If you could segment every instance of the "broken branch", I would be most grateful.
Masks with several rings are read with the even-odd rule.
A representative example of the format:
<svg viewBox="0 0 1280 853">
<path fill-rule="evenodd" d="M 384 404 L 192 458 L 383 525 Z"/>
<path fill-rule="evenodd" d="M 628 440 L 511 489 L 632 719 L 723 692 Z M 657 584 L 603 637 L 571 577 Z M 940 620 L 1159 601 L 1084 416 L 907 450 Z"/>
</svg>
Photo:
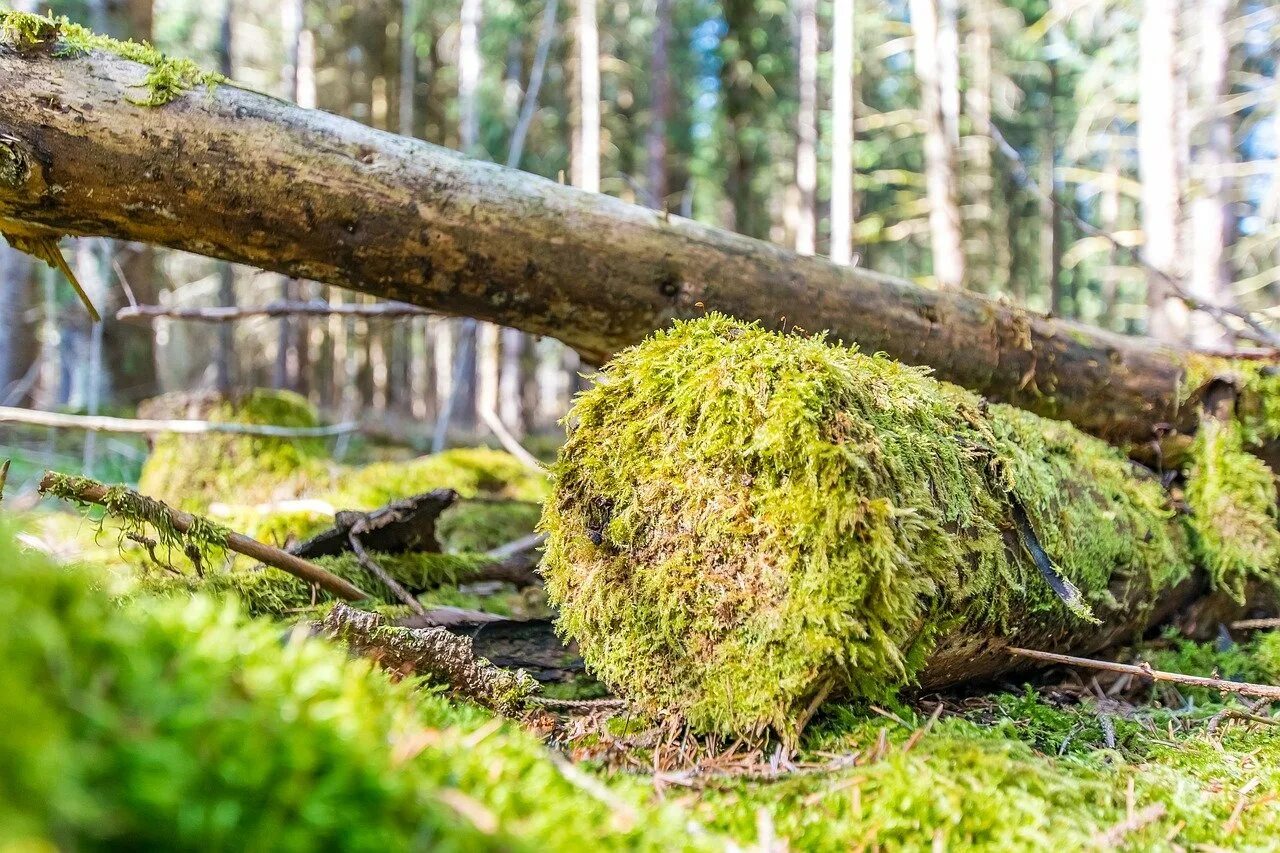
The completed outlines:
<svg viewBox="0 0 1280 853">
<path fill-rule="evenodd" d="M 73 477 L 47 470 L 38 486 L 41 494 L 103 506 L 110 512 L 122 500 L 143 508 L 147 520 L 160 519 L 181 533 L 188 534 L 198 527 L 208 530 L 221 530 L 206 519 L 170 507 L 163 503 L 123 487 L 111 487 L 87 478 Z M 233 551 L 293 575 L 324 590 L 337 597 L 350 601 L 357 601 L 369 598 L 367 593 L 345 580 L 308 561 L 238 533 L 226 531 L 224 540 L 218 543 Z"/>
</svg>

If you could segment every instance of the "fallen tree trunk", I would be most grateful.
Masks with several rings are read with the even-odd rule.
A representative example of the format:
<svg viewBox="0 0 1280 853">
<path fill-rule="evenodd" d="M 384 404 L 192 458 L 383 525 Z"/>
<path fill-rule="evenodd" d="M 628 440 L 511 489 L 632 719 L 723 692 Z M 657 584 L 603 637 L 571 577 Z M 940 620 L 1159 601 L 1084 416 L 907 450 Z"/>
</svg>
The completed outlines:
<svg viewBox="0 0 1280 853">
<path fill-rule="evenodd" d="M 1184 354 L 1150 340 L 1116 335 L 968 294 L 929 291 L 909 282 L 813 257 L 487 163 L 228 85 L 188 92 L 161 106 L 139 106 L 144 67 L 103 51 L 59 56 L 55 50 L 0 47 L 0 230 L 21 241 L 62 235 L 101 235 L 168 246 L 556 337 L 596 363 L 674 319 L 715 309 L 774 328 L 829 329 L 836 338 L 937 370 L 939 376 L 996 399 L 1064 420 L 1116 442 L 1147 442 L 1161 422 L 1194 423 L 1179 410 L 1179 385 L 1189 369 Z"/>
<path fill-rule="evenodd" d="M 1118 450 L 1069 426 L 980 398 L 894 362 L 716 317 L 675 326 L 614 358 L 597 384 L 577 399 L 543 522 L 548 537 L 542 570 L 563 634 L 577 642 L 588 668 L 623 696 L 651 709 L 677 710 L 698 728 L 741 735 L 769 728 L 791 738 L 828 695 L 877 699 L 912 684 L 933 688 L 989 678 L 1027 663 L 1009 652 L 1011 645 L 1086 654 L 1131 638 L 1210 586 L 1230 591 L 1280 572 L 1275 548 L 1249 550 L 1190 532 L 1157 476 L 1132 464 Z M 1231 517 L 1231 539 L 1264 539 L 1275 517 L 1231 510 L 1259 502 L 1253 482 L 1234 485 L 1205 471 L 1218 516 Z"/>
</svg>

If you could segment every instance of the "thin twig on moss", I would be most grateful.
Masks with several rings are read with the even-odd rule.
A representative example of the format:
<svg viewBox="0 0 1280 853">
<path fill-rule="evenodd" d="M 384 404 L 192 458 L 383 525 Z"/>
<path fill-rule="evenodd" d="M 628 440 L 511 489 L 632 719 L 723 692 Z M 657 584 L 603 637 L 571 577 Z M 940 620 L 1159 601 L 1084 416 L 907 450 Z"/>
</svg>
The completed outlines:
<svg viewBox="0 0 1280 853">
<path fill-rule="evenodd" d="M 1044 662 L 1128 674 L 1152 680 L 1213 689 L 1226 693 L 1280 701 L 1280 687 L 1276 686 L 1226 680 L 1220 678 L 1199 676 L 1156 670 L 1146 663 L 1130 664 L 1086 658 L 1009 646 L 1008 651 L 1012 654 Z"/>
<path fill-rule="evenodd" d="M 109 514 L 131 526 L 126 532 L 141 532 L 142 526 L 149 525 L 158 532 L 160 543 L 185 549 L 187 545 L 195 545 L 206 557 L 211 550 L 230 550 L 291 574 L 336 596 L 351 601 L 367 599 L 369 595 L 356 586 L 313 563 L 251 538 L 228 530 L 204 518 L 174 509 L 159 501 L 120 486 L 109 487 L 91 479 L 47 471 L 40 482 L 39 493 L 66 500 L 103 506 Z"/>
</svg>

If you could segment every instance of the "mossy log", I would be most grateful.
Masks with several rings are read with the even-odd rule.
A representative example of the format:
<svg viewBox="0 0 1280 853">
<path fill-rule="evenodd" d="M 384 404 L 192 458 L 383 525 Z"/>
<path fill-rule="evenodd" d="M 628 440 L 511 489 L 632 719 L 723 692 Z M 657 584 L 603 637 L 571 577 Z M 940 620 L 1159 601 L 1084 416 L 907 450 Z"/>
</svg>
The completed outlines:
<svg viewBox="0 0 1280 853">
<path fill-rule="evenodd" d="M 619 692 L 650 707 L 677 710 L 698 728 L 740 733 L 771 728 L 790 736 L 826 695 L 881 697 L 911 683 L 931 688 L 992 676 L 1025 664 L 1005 651 L 1010 645 L 1086 654 L 1132 636 L 1207 584 L 1196 550 L 1214 544 L 1192 536 L 1160 482 L 1116 449 L 1065 424 L 999 405 L 881 356 L 866 356 L 818 338 L 780 335 L 717 316 L 679 325 L 616 357 L 571 412 L 574 426 L 555 468 L 556 486 L 542 523 L 548 535 L 544 575 L 564 633 L 578 643 L 587 665 Z M 1256 575 L 1280 570 L 1271 565 L 1252 567 Z"/>
<path fill-rule="evenodd" d="M 154 86 L 163 58 L 74 32 L 52 49 L 21 50 L 13 33 L 0 48 L 0 230 L 18 238 L 97 235 L 163 245 L 556 337 L 597 363 L 676 318 L 698 316 L 706 307 L 777 328 L 827 329 L 839 339 L 937 370 L 940 376 L 991 397 L 1071 422 L 1115 442 L 1148 443 L 1161 423 L 1193 428 L 1195 415 L 1179 407 L 1189 367 L 1185 354 L 1147 339 L 1116 335 L 963 292 L 935 292 L 896 278 L 795 254 L 779 247 L 484 162 L 226 84 L 214 87 L 187 67 L 161 77 L 175 85 Z"/>
</svg>

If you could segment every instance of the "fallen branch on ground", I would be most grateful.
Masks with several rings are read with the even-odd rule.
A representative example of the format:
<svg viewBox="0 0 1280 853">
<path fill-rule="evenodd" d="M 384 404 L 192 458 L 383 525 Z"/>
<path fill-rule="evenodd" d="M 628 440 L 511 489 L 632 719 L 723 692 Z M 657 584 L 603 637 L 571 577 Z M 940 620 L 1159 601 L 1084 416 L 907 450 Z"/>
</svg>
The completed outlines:
<svg viewBox="0 0 1280 853">
<path fill-rule="evenodd" d="M 1049 663 L 1086 668 L 1132 675 L 1152 680 L 1213 689 L 1225 694 L 1241 695 L 1280 701 L 1280 686 L 1266 685 L 1232 681 L 1214 677 L 1199 676 L 1156 670 L 1145 663 L 1135 664 L 1126 664 L 1008 646 L 1007 651 L 1014 655 Z"/>
<path fill-rule="evenodd" d="M 475 656 L 471 640 L 438 627 L 416 629 L 388 626 L 380 615 L 349 607 L 339 603 L 315 627 L 326 636 L 344 641 L 354 653 L 374 659 L 381 667 L 404 676 L 425 676 L 448 685 L 457 693 L 502 714 L 510 715 L 519 712 L 538 688 L 536 682 L 525 672 L 503 670 Z"/>
<path fill-rule="evenodd" d="M 186 434 L 225 433 L 284 438 L 312 438 L 337 436 L 359 431 L 359 425 L 352 422 L 313 427 L 288 427 L 272 425 L 173 419 L 134 419 L 103 416 L 78 415 L 0 406 L 0 423 L 10 423 L 101 432 L 143 434 L 163 433 Z"/>
<path fill-rule="evenodd" d="M 163 503 L 120 486 L 109 487 L 94 480 L 47 471 L 42 478 L 39 488 L 40 493 L 58 498 L 103 506 L 111 514 L 128 523 L 148 523 L 160 530 L 173 529 L 182 534 L 212 535 L 218 540 L 212 543 L 293 575 L 338 597 L 350 601 L 359 601 L 369 598 L 367 593 L 345 580 L 306 560 L 241 534 L 226 530 L 204 518 L 174 509 Z"/>
</svg>

